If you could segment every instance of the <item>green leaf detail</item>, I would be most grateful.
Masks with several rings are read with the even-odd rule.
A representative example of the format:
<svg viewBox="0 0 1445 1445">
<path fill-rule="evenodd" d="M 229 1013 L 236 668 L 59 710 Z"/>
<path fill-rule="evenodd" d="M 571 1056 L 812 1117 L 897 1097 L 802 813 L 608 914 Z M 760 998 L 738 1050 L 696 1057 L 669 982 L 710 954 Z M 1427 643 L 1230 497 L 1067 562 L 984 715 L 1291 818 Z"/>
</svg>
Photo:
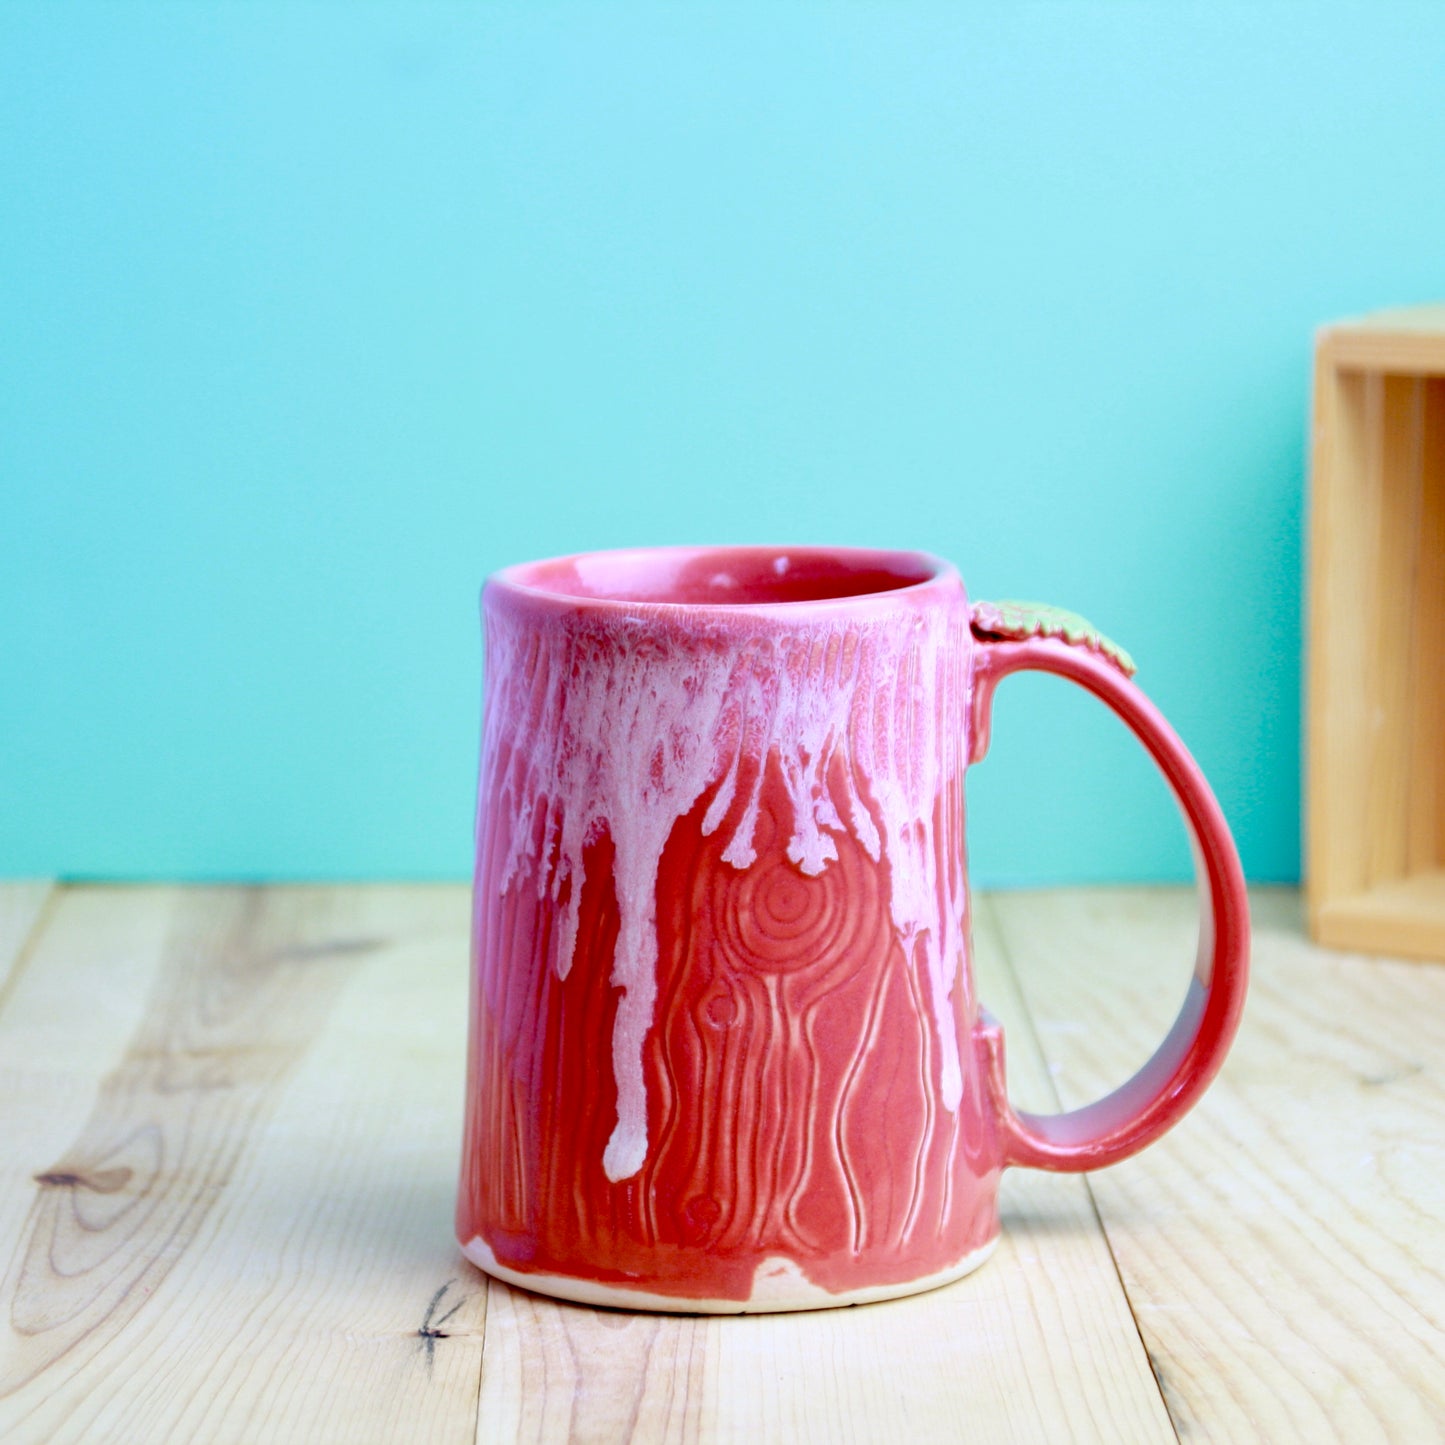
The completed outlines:
<svg viewBox="0 0 1445 1445">
<path fill-rule="evenodd" d="M 1135 674 L 1136 666 L 1130 655 L 1078 614 L 1045 604 L 1010 600 L 997 602 L 977 602 L 972 605 L 972 627 L 976 635 L 986 638 L 1024 640 L 1035 637 L 1059 639 L 1071 645 L 1085 647 L 1098 653 L 1116 666 L 1127 676 Z"/>
</svg>

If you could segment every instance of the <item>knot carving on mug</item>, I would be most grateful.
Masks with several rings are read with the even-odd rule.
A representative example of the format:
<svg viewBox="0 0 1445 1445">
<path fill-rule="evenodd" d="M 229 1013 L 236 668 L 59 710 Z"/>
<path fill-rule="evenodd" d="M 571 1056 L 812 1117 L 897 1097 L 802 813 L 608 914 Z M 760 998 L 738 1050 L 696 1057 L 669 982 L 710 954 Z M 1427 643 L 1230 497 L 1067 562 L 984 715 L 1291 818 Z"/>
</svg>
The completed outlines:
<svg viewBox="0 0 1445 1445">
<path fill-rule="evenodd" d="M 805 974 L 819 989 L 836 986 L 888 945 L 888 910 L 876 877 L 876 866 L 852 838 L 833 843 L 837 856 L 811 878 L 786 856 L 787 837 L 772 810 L 761 810 L 755 835 L 756 860 L 745 869 L 715 869 L 707 875 L 707 910 L 716 923 L 719 949 L 728 966 L 736 973 Z"/>
</svg>

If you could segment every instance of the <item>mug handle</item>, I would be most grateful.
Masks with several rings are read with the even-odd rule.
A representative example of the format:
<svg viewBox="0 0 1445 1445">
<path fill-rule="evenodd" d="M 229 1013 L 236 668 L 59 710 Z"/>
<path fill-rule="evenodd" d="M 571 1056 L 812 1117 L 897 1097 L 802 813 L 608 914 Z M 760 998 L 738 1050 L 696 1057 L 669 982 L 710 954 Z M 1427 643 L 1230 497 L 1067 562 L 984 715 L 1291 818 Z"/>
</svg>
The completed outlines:
<svg viewBox="0 0 1445 1445">
<path fill-rule="evenodd" d="M 1048 1116 L 1015 1110 L 1007 1099 L 1002 1030 L 990 1019 L 984 1032 L 988 1071 L 1003 1134 L 1004 1163 L 1075 1172 L 1101 1167 L 1129 1157 L 1159 1137 L 1187 1112 L 1217 1073 L 1240 1022 L 1248 976 L 1249 930 L 1248 900 L 1238 854 L 1219 805 L 1193 758 L 1160 712 L 1129 678 L 1135 668 L 1129 657 L 1075 614 L 1027 603 L 977 603 L 972 610 L 976 666 L 970 704 L 971 762 L 981 760 L 987 748 L 994 688 L 1006 675 L 1026 669 L 1054 673 L 1078 684 L 1109 705 L 1141 741 L 1169 783 L 1183 812 L 1193 847 L 1201 901 L 1200 937 L 1195 969 L 1184 1004 L 1166 1038 L 1148 1062 L 1121 1087 L 1088 1106 Z"/>
</svg>

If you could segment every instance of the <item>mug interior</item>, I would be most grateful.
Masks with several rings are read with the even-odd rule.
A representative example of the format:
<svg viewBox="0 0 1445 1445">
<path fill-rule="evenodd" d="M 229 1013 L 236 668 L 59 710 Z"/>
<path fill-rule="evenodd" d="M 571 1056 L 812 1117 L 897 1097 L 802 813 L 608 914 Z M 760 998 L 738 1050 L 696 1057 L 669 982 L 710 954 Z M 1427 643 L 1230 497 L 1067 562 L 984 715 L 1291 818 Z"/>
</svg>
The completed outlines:
<svg viewBox="0 0 1445 1445">
<path fill-rule="evenodd" d="M 941 564 L 923 554 L 848 548 L 784 547 L 729 547 L 721 548 L 658 548 L 590 553 L 518 565 L 500 574 L 508 583 L 572 599 L 657 604 L 743 606 L 827 601 L 891 592 L 929 582 L 940 574 Z"/>
</svg>

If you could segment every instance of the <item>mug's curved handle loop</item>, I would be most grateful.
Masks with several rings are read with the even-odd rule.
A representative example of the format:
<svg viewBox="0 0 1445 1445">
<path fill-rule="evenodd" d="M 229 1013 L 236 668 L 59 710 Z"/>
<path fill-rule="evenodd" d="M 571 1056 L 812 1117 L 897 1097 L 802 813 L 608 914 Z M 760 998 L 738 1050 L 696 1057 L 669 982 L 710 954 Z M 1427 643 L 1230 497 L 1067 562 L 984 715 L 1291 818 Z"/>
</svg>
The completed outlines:
<svg viewBox="0 0 1445 1445">
<path fill-rule="evenodd" d="M 1068 678 L 1104 701 L 1134 732 L 1169 782 L 1184 815 L 1194 849 L 1201 896 L 1200 940 L 1195 970 L 1184 1005 L 1162 1044 L 1142 1069 L 1118 1089 L 1088 1106 L 1050 1116 L 1014 1110 L 1007 1100 L 1001 1032 L 995 1026 L 986 1033 L 991 1081 L 1004 1137 L 1004 1163 L 1074 1172 L 1097 1168 L 1128 1157 L 1156 1139 L 1188 1111 L 1218 1071 L 1239 1024 L 1247 982 L 1249 945 L 1248 901 L 1238 854 L 1218 804 L 1192 757 L 1157 708 L 1129 679 L 1131 660 L 1075 615 L 1023 604 L 980 604 L 974 606 L 975 678 L 971 701 L 971 762 L 986 752 L 993 691 L 1003 677 L 1021 670 L 1039 670 Z"/>
</svg>

